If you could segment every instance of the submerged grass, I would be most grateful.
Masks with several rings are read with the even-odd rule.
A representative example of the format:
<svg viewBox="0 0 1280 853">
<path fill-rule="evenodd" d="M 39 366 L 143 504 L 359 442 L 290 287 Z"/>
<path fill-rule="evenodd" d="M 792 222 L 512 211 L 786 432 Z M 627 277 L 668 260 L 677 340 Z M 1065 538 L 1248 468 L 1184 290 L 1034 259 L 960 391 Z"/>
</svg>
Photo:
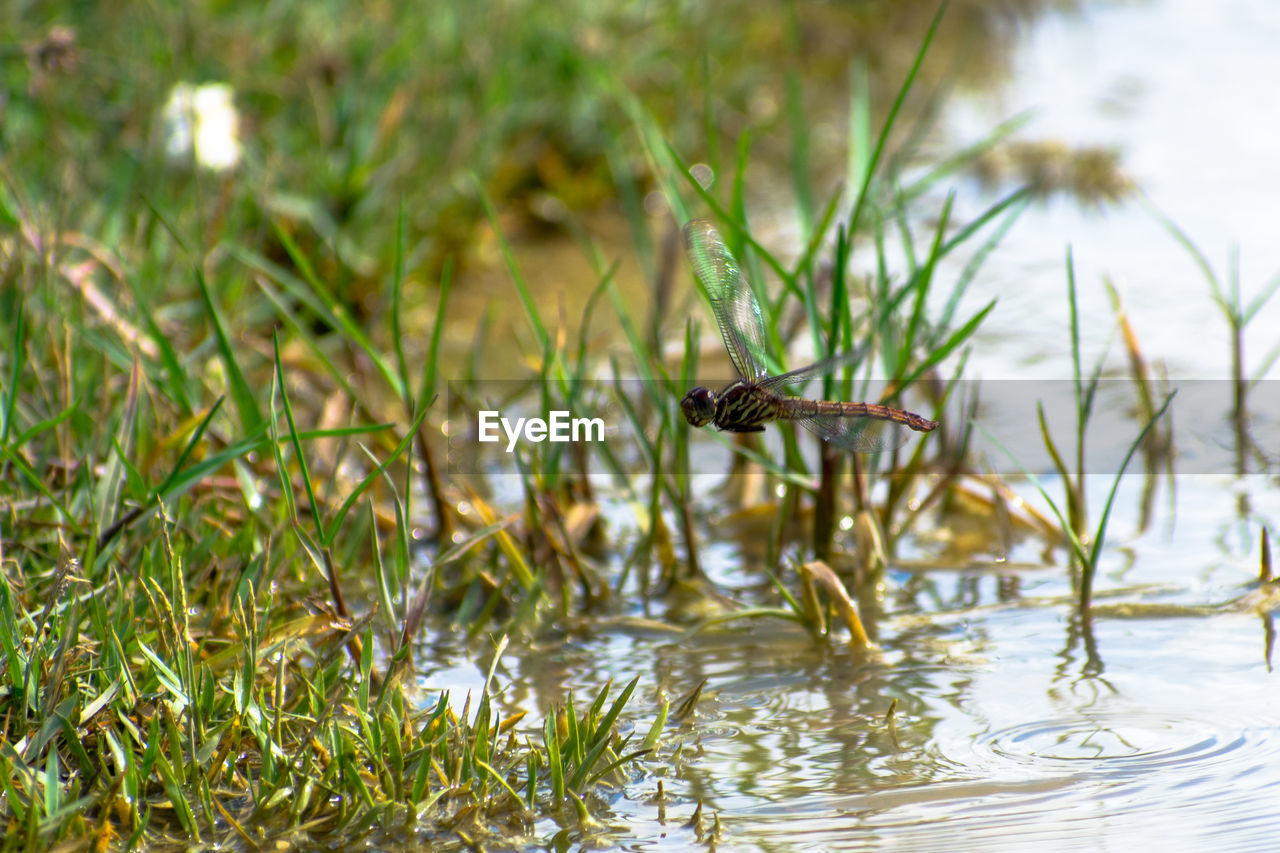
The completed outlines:
<svg viewBox="0 0 1280 853">
<path fill-rule="evenodd" d="M 1176 392 L 1168 394 L 1161 405 L 1147 416 L 1146 423 L 1128 448 L 1114 475 L 1110 489 L 1095 527 L 1091 531 L 1085 498 L 1086 458 L 1086 438 L 1102 373 L 1103 359 L 1101 355 L 1090 373 L 1086 374 L 1082 366 L 1078 302 L 1074 266 L 1068 253 L 1067 271 L 1070 347 L 1072 355 L 1074 399 L 1076 419 L 1074 436 L 1075 456 L 1074 468 L 1065 461 L 1049 429 L 1042 402 L 1037 404 L 1041 437 L 1058 476 L 1063 483 L 1065 510 L 1052 498 L 1040 479 L 1027 469 L 1022 468 L 1057 518 L 1070 555 L 1077 598 L 1077 615 L 1087 632 L 1093 600 L 1093 584 L 1098 569 L 1110 517 L 1121 481 L 1136 452 L 1141 449 L 1172 403 Z M 1021 463 L 1010 454 L 1012 462 Z M 1131 353 L 1137 349 L 1133 343 Z"/>
<path fill-rule="evenodd" d="M 933 20 L 872 144 L 866 89 L 859 91 L 849 114 L 863 119 L 851 135 L 852 199 L 835 192 L 817 215 L 800 214 L 802 253 L 790 267 L 750 233 L 744 201 L 750 135 L 741 136 L 734 170 L 708 186 L 669 144 L 650 149 L 651 160 L 667 165 L 684 178 L 684 184 L 666 184 L 670 208 L 681 221 L 694 206 L 688 192 L 726 224 L 725 236 L 761 306 L 775 373 L 785 372 L 784 357 L 806 324 L 812 335 L 811 351 L 815 359 L 855 350 L 855 342 L 866 344 L 861 362 L 824 380 L 820 395 L 826 399 L 866 399 L 878 363 L 887 377 L 886 389 L 876 401 L 896 405 L 944 362 L 959 356 L 994 305 L 994 300 L 959 322 L 955 316 L 965 292 L 986 257 L 1027 206 L 1028 192 L 1015 191 L 959 228 L 950 221 L 951 197 L 945 201 L 934 232 L 920 253 L 905 201 L 936 193 L 939 183 L 965 162 L 960 158 L 903 187 L 898 171 L 882 167 L 888 143 L 945 8 Z M 914 441 L 903 461 L 897 455 L 853 459 L 852 502 L 860 542 L 858 552 L 868 568 L 882 563 L 922 508 L 904 508 L 925 472 L 954 469 L 961 459 L 928 458 L 929 441 Z M 783 427 L 785 445 L 781 461 L 764 457 L 751 439 L 730 444 L 738 459 L 759 463 L 784 491 L 769 541 L 770 564 L 784 551 L 784 534 L 804 495 L 812 497 L 812 554 L 822 560 L 832 555 L 838 518 L 843 456 L 820 442 L 817 481 L 810 476 L 795 433 Z M 925 319 L 940 263 L 981 236 L 984 228 L 990 231 L 945 296 L 945 308 L 936 321 Z M 793 128 L 794 194 L 801 204 L 812 197 L 803 127 Z M 877 262 L 864 286 L 856 288 L 851 259 L 855 242 L 875 247 Z M 664 391 L 677 400 L 690 385 L 697 349 L 689 332 L 679 385 L 668 383 Z M 960 372 L 949 384 L 925 397 L 935 418 L 944 410 Z M 888 481 L 888 497 L 873 514 L 869 494 L 878 475 Z M 638 109 L 633 112 L 644 140 L 660 139 L 651 118 Z M 887 256 L 891 229 L 904 254 L 900 265 L 891 264 Z M 765 267 L 777 277 L 781 290 L 772 297 L 761 284 Z M 819 250 L 833 242 L 832 262 L 819 264 Z M 637 361 L 653 360 L 653 354 L 636 346 Z M 680 431 L 679 417 L 671 415 L 664 427 Z M 906 281 L 895 280 L 894 266 L 906 268 Z M 716 187 L 726 188 L 730 202 L 717 199 Z M 678 512 L 687 517 L 687 505 L 677 499 Z M 849 212 L 841 219 L 836 214 L 845 202 Z M 676 470 L 685 471 L 688 459 L 680 458 Z"/>
<path fill-rule="evenodd" d="M 1237 434 L 1237 473 L 1242 474 L 1248 470 L 1246 452 L 1252 445 L 1249 435 L 1248 395 L 1280 360 L 1280 341 L 1274 343 L 1252 369 L 1248 365 L 1246 355 L 1246 330 L 1280 289 L 1280 273 L 1274 276 L 1245 304 L 1239 270 L 1239 248 L 1234 249 L 1229 259 L 1226 281 L 1215 270 L 1205 254 L 1179 226 L 1147 202 L 1152 213 L 1190 257 L 1209 285 L 1213 302 L 1227 324 L 1230 336 L 1231 374 L 1233 393 L 1231 413 Z"/>
</svg>

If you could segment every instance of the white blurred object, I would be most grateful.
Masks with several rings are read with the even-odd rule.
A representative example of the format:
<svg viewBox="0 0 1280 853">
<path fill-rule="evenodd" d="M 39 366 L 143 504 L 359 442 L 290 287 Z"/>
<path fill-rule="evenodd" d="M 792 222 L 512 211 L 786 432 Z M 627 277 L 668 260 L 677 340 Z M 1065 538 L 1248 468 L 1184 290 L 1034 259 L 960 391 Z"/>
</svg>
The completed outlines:
<svg viewBox="0 0 1280 853">
<path fill-rule="evenodd" d="M 213 83 L 196 86 L 188 83 L 178 83 L 172 89 L 161 114 L 163 141 L 166 158 L 172 162 L 185 165 L 192 162 L 214 171 L 224 171 L 235 167 L 240 157 L 239 116 L 234 104 L 232 87 L 224 83 Z"/>
</svg>

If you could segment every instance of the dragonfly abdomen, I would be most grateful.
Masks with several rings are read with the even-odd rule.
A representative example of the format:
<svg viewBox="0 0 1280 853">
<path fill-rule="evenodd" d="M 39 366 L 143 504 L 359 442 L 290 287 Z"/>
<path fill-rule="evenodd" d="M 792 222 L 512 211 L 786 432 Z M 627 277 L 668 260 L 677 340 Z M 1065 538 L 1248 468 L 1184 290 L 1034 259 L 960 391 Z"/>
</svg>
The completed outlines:
<svg viewBox="0 0 1280 853">
<path fill-rule="evenodd" d="M 901 423 L 916 431 L 929 432 L 937 427 L 937 422 L 922 417 L 913 413 L 881 405 L 862 402 L 846 402 L 804 399 L 805 398 L 778 398 L 778 410 L 774 417 L 778 419 L 803 419 L 813 417 L 825 417 L 864 418 Z"/>
</svg>

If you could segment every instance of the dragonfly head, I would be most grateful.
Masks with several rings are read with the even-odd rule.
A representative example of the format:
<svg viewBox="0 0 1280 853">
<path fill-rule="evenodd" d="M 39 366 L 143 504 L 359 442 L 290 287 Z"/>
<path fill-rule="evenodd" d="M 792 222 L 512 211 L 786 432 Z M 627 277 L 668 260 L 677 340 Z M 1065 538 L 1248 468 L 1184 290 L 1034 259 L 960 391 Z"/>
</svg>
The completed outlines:
<svg viewBox="0 0 1280 853">
<path fill-rule="evenodd" d="M 681 409 L 687 421 L 691 426 L 698 427 L 705 426 L 713 420 L 716 407 L 716 395 L 708 388 L 699 386 L 692 389 L 684 397 L 681 402 Z"/>
</svg>

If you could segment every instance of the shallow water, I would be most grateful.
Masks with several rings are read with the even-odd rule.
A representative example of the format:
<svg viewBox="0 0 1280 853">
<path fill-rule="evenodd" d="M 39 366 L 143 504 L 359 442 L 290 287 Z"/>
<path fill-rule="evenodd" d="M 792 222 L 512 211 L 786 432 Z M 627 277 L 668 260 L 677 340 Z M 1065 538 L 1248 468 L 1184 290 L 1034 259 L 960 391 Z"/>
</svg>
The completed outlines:
<svg viewBox="0 0 1280 853">
<path fill-rule="evenodd" d="M 929 532 L 900 549 L 905 564 L 886 573 L 871 630 L 881 649 L 870 657 L 814 640 L 788 624 L 764 620 L 685 638 L 630 626 L 587 625 L 575 636 L 542 638 L 507 652 L 499 669 L 503 704 L 536 713 L 549 702 L 641 676 L 632 708 L 646 720 L 660 695 L 675 700 L 708 680 L 693 719 L 670 722 L 661 746 L 607 802 L 591 847 L 684 849 L 702 838 L 688 822 L 698 803 L 721 820 L 716 849 L 1103 850 L 1273 850 L 1280 835 L 1280 749 L 1270 609 L 1256 588 L 1260 528 L 1280 518 L 1280 493 L 1273 474 L 1233 475 L 1182 476 L 1160 485 L 1150 523 L 1139 530 L 1142 477 L 1124 478 L 1096 585 L 1097 617 L 1086 633 L 1071 619 L 1070 586 L 1059 550 L 1050 565 L 937 566 Z M 1280 105 L 1268 82 L 1280 78 L 1280 6 L 1263 0 L 1161 0 L 1147 3 L 1087 4 L 1081 17 L 1049 14 L 1025 32 L 1009 87 L 953 106 L 949 119 L 958 137 L 1032 106 L 1041 112 L 1030 130 L 1084 144 L 1122 144 L 1126 164 L 1159 208 L 1179 222 L 1225 273 L 1229 244 L 1240 243 L 1246 301 L 1280 266 L 1280 245 L 1274 239 L 1280 160 L 1273 155 Z M 1112 312 L 1099 279 L 1106 272 L 1119 283 L 1148 358 L 1165 364 L 1174 378 L 1226 376 L 1227 332 L 1194 265 L 1137 201 L 1102 214 L 1055 202 L 1029 211 L 988 263 L 974 307 L 995 295 L 1001 300 L 976 347 L 972 366 L 985 378 L 1069 377 L 1064 250 L 1074 246 L 1086 325 L 1084 346 L 1091 364 L 1112 336 Z M 701 553 L 718 588 L 749 604 L 770 594 L 756 559 L 723 535 Z M 446 644 L 423 675 L 424 687 L 477 690 L 489 663 Z M 1262 311 L 1249 330 L 1252 354 L 1280 341 L 1280 302 Z M 1110 477 L 1090 476 L 1088 501 L 1096 517 L 1111 486 Z M 627 542 L 622 512 L 611 523 L 611 539 Z M 975 184 L 959 202 L 977 211 L 982 202 Z M 1034 489 L 1024 484 L 1020 494 L 1047 511 Z M 536 828 L 549 839 L 558 829 L 549 822 Z M 712 513 L 705 534 L 726 524 Z"/>
<path fill-rule="evenodd" d="M 675 700 L 708 680 L 692 720 L 670 721 L 661 746 L 595 816 L 604 824 L 592 845 L 679 849 L 698 840 L 689 818 L 701 801 L 706 825 L 719 816 L 722 849 L 910 849 L 1077 850 L 1126 849 L 1158 842 L 1167 849 L 1273 850 L 1280 819 L 1272 806 L 1280 792 L 1280 730 L 1275 723 L 1271 617 L 1254 607 L 1257 544 L 1235 518 L 1241 483 L 1206 477 L 1179 499 L 1186 514 L 1171 528 L 1162 514 L 1147 533 L 1133 534 L 1134 477 L 1120 495 L 1115 535 L 1097 582 L 1097 617 L 1086 637 L 1071 620 L 1070 585 L 1060 567 L 1014 571 L 890 570 L 881 588 L 879 619 L 868 626 L 881 646 L 871 655 L 856 654 L 838 640 L 819 644 L 788 623 L 766 620 L 688 637 L 586 623 L 578 636 L 541 638 L 507 652 L 499 672 L 506 705 L 534 710 L 563 699 L 572 688 L 582 697 L 609 678 L 620 684 L 640 675 L 640 689 L 631 705 L 643 720 L 659 694 Z M 722 589 L 748 604 L 768 593 L 757 562 L 722 544 L 704 554 Z M 427 684 L 478 689 L 487 660 L 467 668 L 465 652 L 457 649 L 435 657 L 460 667 L 424 673 Z M 1280 512 L 1280 493 L 1261 478 L 1251 478 L 1253 512 L 1272 519 Z M 1101 501 L 1106 478 L 1095 478 L 1092 498 Z M 655 800 L 660 779 L 666 799 Z"/>
<path fill-rule="evenodd" d="M 987 95 L 952 100 L 947 121 L 959 139 L 979 139 L 1000 121 L 1031 110 L 1033 119 L 1021 136 L 1119 148 L 1122 166 L 1157 210 L 1174 221 L 1202 251 L 1224 283 L 1236 247 L 1245 303 L 1280 272 L 1280 241 L 1275 240 L 1280 172 L 1274 141 L 1280 133 L 1280 99 L 1271 83 L 1280 73 L 1280 7 L 1268 0 L 1228 0 L 1210 5 L 1196 0 L 1155 0 L 1137 3 L 1088 2 L 1082 15 L 1047 13 L 1024 35 L 1015 51 L 1010 81 Z M 1228 375 L 1230 351 L 1225 323 L 1212 305 L 1209 285 L 1191 259 L 1138 197 L 1104 212 L 1086 210 L 1063 198 L 1029 210 L 984 268 L 982 296 L 998 295 L 1001 307 L 985 325 L 974 363 L 985 378 L 1023 376 L 1066 378 L 1063 337 L 1042 332 L 1067 328 L 1065 254 L 1071 246 L 1084 309 L 1086 350 L 1099 353 L 1112 332 L 1112 309 L 1100 282 L 1105 274 L 1120 289 L 1148 358 L 1163 362 L 1173 377 L 1220 379 Z M 1252 323 L 1247 351 L 1255 365 L 1280 336 L 1280 302 L 1272 301 Z M 1113 345 L 1113 363 L 1123 365 L 1123 350 Z"/>
</svg>

